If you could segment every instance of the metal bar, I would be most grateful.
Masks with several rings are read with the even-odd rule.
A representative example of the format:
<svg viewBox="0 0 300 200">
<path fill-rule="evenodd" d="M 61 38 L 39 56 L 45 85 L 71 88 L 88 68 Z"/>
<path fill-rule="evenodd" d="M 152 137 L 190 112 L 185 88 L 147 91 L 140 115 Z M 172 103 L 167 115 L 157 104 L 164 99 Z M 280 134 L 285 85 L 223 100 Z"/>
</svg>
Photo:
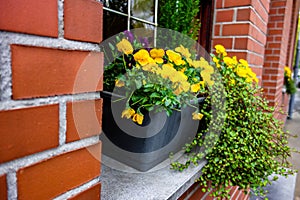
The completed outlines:
<svg viewBox="0 0 300 200">
<path fill-rule="evenodd" d="M 300 56 L 300 31 L 298 34 L 298 37 L 296 57 L 294 69 L 294 77 L 293 77 L 296 85 L 297 81 L 297 78 L 299 66 Z M 295 101 L 295 94 L 292 94 L 290 98 L 289 105 L 288 115 L 288 119 L 292 119 L 293 112 Z M 297 88 L 297 85 L 296 86 Z"/>
<path fill-rule="evenodd" d="M 128 15 L 124 13 L 118 11 L 105 7 L 103 7 L 103 9 L 109 11 L 120 15 L 125 16 L 127 17 Z"/>
<path fill-rule="evenodd" d="M 154 25 L 155 23 L 154 27 L 155 25 L 154 30 L 154 47 L 156 47 L 157 32 L 158 22 L 158 0 L 155 0 L 155 4 L 154 17 Z"/>
<path fill-rule="evenodd" d="M 128 0 L 128 12 L 127 25 L 127 30 L 130 30 L 130 25 L 131 11 L 131 0 Z"/>
</svg>

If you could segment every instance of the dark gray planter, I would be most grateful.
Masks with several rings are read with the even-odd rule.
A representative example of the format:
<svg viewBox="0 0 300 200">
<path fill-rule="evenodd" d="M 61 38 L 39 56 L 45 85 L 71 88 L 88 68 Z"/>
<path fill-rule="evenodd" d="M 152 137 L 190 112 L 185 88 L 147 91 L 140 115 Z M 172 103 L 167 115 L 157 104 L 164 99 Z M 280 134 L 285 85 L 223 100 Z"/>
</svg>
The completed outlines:
<svg viewBox="0 0 300 200">
<path fill-rule="evenodd" d="M 192 140 L 197 132 L 199 121 L 195 120 L 192 120 L 192 113 L 195 110 L 189 107 L 184 109 L 180 112 L 176 111 L 169 117 L 163 112 L 157 113 L 151 112 L 145 115 L 144 121 L 142 125 L 138 125 L 131 120 L 121 118 L 121 114 L 124 108 L 125 102 L 123 101 L 112 102 L 119 98 L 108 93 L 105 92 L 101 94 L 103 101 L 103 116 L 102 121 L 103 133 L 100 137 L 103 146 L 102 149 L 103 154 L 120 162 L 143 172 L 147 171 L 168 158 L 170 153 L 175 153 L 181 150 L 184 145 Z"/>
</svg>

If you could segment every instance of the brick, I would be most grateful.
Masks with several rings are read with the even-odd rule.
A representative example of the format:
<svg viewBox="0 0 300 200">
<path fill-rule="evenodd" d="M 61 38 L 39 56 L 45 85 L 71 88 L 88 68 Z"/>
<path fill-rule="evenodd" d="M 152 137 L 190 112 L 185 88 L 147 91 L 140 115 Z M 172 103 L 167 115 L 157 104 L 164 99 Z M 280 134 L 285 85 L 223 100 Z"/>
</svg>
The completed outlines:
<svg viewBox="0 0 300 200">
<path fill-rule="evenodd" d="M 228 52 L 228 56 L 232 56 L 230 57 L 236 56 L 238 60 L 239 59 L 243 59 L 247 60 L 247 56 L 248 56 L 247 52 Z"/>
<path fill-rule="evenodd" d="M 279 61 L 280 59 L 280 57 L 276 55 L 267 55 L 266 57 L 266 61 Z"/>
<path fill-rule="evenodd" d="M 101 133 L 102 116 L 102 99 L 98 100 L 83 101 L 75 102 L 71 102 L 67 103 L 67 125 L 66 138 L 67 142 L 69 142 L 92 136 L 97 135 Z"/>
<path fill-rule="evenodd" d="M 229 36 L 244 35 L 248 35 L 249 33 L 249 29 L 250 25 L 248 24 L 224 24 L 223 27 L 223 36 Z"/>
<path fill-rule="evenodd" d="M 90 42 L 98 43 L 102 41 L 102 22 L 103 8 L 102 4 L 93 0 L 64 0 L 64 37 L 68 39 L 75 40 Z"/>
<path fill-rule="evenodd" d="M 51 105 L 6 111 L 0 111 L 0 133 L 1 137 L 0 144 L 0 163 L 6 162 L 11 160 L 35 153 L 43 151 L 58 146 L 59 117 L 58 105 L 57 104 Z"/>
<path fill-rule="evenodd" d="M 251 0 L 245 0 L 241 1 L 233 0 L 224 0 L 225 2 L 224 8 L 225 6 L 225 8 L 230 7 L 236 7 L 243 6 L 247 6 L 251 5 Z"/>
<path fill-rule="evenodd" d="M 272 35 L 281 35 L 283 32 L 283 30 L 274 29 L 276 30 L 272 29 L 274 30 L 269 30 L 269 34 Z"/>
<path fill-rule="evenodd" d="M 251 67 L 252 70 L 256 75 L 261 77 L 262 75 L 263 69 L 261 68 L 255 67 Z"/>
<path fill-rule="evenodd" d="M 223 7 L 223 0 L 216 0 L 216 8 L 218 9 Z"/>
<path fill-rule="evenodd" d="M 2 0 L 4 1 L 0 1 L 0 30 L 10 31 L 15 32 L 19 32 L 43 36 L 58 37 L 58 20 L 57 1 L 49 0 L 38 1 L 34 0 L 18 0 L 8 1 Z"/>
<path fill-rule="evenodd" d="M 232 49 L 233 39 L 231 38 L 216 38 L 214 39 L 213 40 L 213 47 L 218 44 L 220 44 L 224 46 L 226 50 L 227 49 Z"/>
<path fill-rule="evenodd" d="M 235 38 L 235 44 L 234 48 L 236 49 L 240 49 L 247 50 L 248 43 L 249 39 L 247 38 Z"/>
<path fill-rule="evenodd" d="M 269 7 L 268 9 L 262 5 L 262 1 L 260 0 L 253 0 L 252 3 L 253 8 L 255 9 L 258 14 L 263 20 L 263 21 L 267 23 L 268 21 L 269 16 L 268 11 Z M 269 2 L 265 2 L 264 6 L 265 5 L 270 3 Z"/>
<path fill-rule="evenodd" d="M 248 8 L 244 9 L 238 9 L 237 14 L 237 21 L 250 21 L 251 8 Z"/>
<path fill-rule="evenodd" d="M 85 148 L 63 154 L 44 161 L 28 167 L 21 169 L 17 172 L 18 184 L 18 197 L 21 199 L 52 199 L 57 196 L 63 193 L 79 186 L 99 176 L 100 174 L 100 165 L 101 147 L 101 143 Z"/>
<path fill-rule="evenodd" d="M 281 43 L 268 43 L 268 48 L 279 48 L 277 49 L 281 48 Z"/>
<path fill-rule="evenodd" d="M 71 198 L 68 199 L 70 200 L 100 200 L 100 196 L 101 184 L 99 183 L 86 190 Z"/>
<path fill-rule="evenodd" d="M 216 14 L 216 22 L 232 22 L 233 20 L 234 10 L 232 9 L 228 10 L 218 10 Z"/>
<path fill-rule="evenodd" d="M 250 29 L 250 36 L 251 36 L 256 40 L 263 45 L 267 44 L 266 43 L 267 38 L 266 35 L 253 26 L 251 24 Z"/>
<path fill-rule="evenodd" d="M 195 191 L 190 197 L 189 200 L 197 200 L 202 199 L 202 198 L 206 193 L 207 192 L 203 192 L 202 189 L 204 187 L 201 187 Z"/>
<path fill-rule="evenodd" d="M 282 15 L 277 15 L 273 16 L 270 16 L 270 21 L 284 21 L 284 16 Z"/>
<path fill-rule="evenodd" d="M 262 66 L 264 62 L 263 56 L 262 58 L 261 56 L 251 53 L 249 53 L 248 58 L 248 60 L 249 64 L 253 65 Z"/>
<path fill-rule="evenodd" d="M 12 52 L 12 87 L 13 99 L 19 99 L 50 96 L 66 94 L 71 94 L 97 91 L 102 90 L 103 58 L 103 53 L 80 51 L 74 51 L 35 47 L 27 46 L 13 45 L 11 46 Z"/>
<path fill-rule="evenodd" d="M 6 175 L 2 175 L 1 177 L 0 175 L 0 199 L 2 200 L 6 200 L 7 198 L 7 188 L 6 179 Z"/>
<path fill-rule="evenodd" d="M 221 25 L 217 24 L 214 26 L 214 35 L 216 36 L 220 36 L 220 33 Z"/>
<path fill-rule="evenodd" d="M 286 1 L 272 1 L 271 4 L 272 9 L 273 8 L 278 7 L 282 7 L 286 6 Z"/>
</svg>

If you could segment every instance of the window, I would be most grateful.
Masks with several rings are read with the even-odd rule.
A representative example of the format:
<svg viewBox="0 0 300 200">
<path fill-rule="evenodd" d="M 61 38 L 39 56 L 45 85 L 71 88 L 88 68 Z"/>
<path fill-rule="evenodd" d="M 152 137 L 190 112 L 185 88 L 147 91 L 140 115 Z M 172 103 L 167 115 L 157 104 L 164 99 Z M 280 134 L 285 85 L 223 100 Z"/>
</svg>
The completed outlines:
<svg viewBox="0 0 300 200">
<path fill-rule="evenodd" d="M 124 31 L 136 28 L 141 28 L 143 27 L 152 30 L 155 38 L 158 25 L 159 7 L 159 0 L 101 0 L 104 6 L 103 21 L 103 38 L 106 39 L 114 35 Z M 200 2 L 199 9 L 200 11 L 196 17 L 201 20 L 201 27 L 199 31 L 198 41 L 200 45 L 204 47 L 206 51 L 210 52 L 211 46 L 213 19 L 214 5 L 213 7 L 214 0 L 203 0 Z"/>
<path fill-rule="evenodd" d="M 103 17 L 105 18 L 103 24 L 104 27 L 103 34 L 104 39 L 106 39 L 125 30 L 129 30 L 135 28 L 140 28 L 145 27 L 143 28 L 152 29 L 155 33 L 157 24 L 158 0 L 102 0 L 104 7 L 104 12 Z"/>
</svg>

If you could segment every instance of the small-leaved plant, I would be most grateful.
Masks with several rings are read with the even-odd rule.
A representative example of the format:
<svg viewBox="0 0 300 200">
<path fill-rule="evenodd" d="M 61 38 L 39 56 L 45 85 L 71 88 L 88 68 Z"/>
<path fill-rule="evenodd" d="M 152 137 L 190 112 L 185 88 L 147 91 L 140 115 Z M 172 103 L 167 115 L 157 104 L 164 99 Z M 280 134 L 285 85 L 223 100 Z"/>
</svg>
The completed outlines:
<svg viewBox="0 0 300 200">
<path fill-rule="evenodd" d="M 226 96 L 226 101 L 224 106 L 225 114 L 220 111 L 220 115 L 212 115 L 211 108 L 217 99 L 207 98 L 201 112 L 205 115 L 201 121 L 207 124 L 207 129 L 201 130 L 192 142 L 186 145 L 185 150 L 188 155 L 188 160 L 182 163 L 178 162 L 173 162 L 170 166 L 174 169 L 181 171 L 194 164 L 197 165 L 204 157 L 208 162 L 202 169 L 202 173 L 198 180 L 200 184 L 204 186 L 203 192 L 210 191 L 212 196 L 218 197 L 219 199 L 230 198 L 228 186 L 237 186 L 247 193 L 251 189 L 257 195 L 265 195 L 263 187 L 272 182 L 267 178 L 273 174 L 286 176 L 295 172 L 289 169 L 291 165 L 287 160 L 291 154 L 292 149 L 288 145 L 287 139 L 289 134 L 283 130 L 283 123 L 275 118 L 273 113 L 279 110 L 268 105 L 268 101 L 263 97 L 262 88 L 257 84 L 258 80 L 248 65 L 247 61 L 228 56 L 223 46 L 217 44 L 216 49 L 216 55 L 212 55 L 213 61 L 222 77 L 222 81 L 215 81 L 215 88 L 219 84 L 224 85 L 225 90 L 220 92 Z M 219 118 L 223 119 L 223 123 L 209 123 L 214 118 Z M 275 181 L 279 176 L 274 176 Z M 220 129 L 220 133 L 216 132 Z"/>
</svg>

